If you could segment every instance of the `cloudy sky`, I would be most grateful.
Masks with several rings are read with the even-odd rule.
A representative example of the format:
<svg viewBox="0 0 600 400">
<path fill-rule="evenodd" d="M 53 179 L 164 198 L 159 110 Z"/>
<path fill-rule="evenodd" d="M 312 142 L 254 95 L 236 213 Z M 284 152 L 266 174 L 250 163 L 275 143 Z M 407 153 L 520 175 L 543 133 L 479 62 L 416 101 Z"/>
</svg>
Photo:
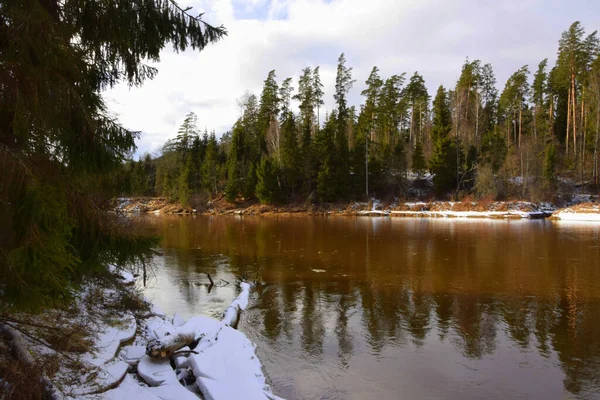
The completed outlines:
<svg viewBox="0 0 600 400">
<path fill-rule="evenodd" d="M 423 75 L 431 94 L 440 84 L 453 87 L 466 57 L 493 64 L 500 89 L 511 73 L 527 63 L 532 71 L 542 59 L 549 58 L 553 64 L 560 35 L 573 22 L 579 19 L 589 32 L 600 28 L 600 0 L 285 0 L 186 0 L 178 3 L 205 12 L 205 20 L 214 25 L 223 24 L 228 30 L 228 37 L 200 53 L 189 51 L 175 55 L 169 47 L 162 52 L 158 77 L 139 88 L 130 88 L 126 85 L 120 85 L 106 92 L 105 96 L 111 109 L 126 127 L 143 132 L 138 144 L 138 154 L 157 151 L 167 139 L 173 137 L 188 111 L 194 111 L 198 116 L 200 127 L 216 131 L 218 135 L 228 130 L 241 113 L 236 101 L 247 91 L 259 94 L 264 80 L 270 70 L 275 69 L 279 81 L 291 76 L 296 83 L 302 67 L 319 65 L 325 89 L 325 108 L 332 108 L 336 64 L 339 54 L 344 52 L 357 82 L 350 95 L 350 104 L 360 104 L 360 92 L 374 64 L 379 67 L 383 78 L 404 72 L 409 76 L 416 71 Z"/>
</svg>

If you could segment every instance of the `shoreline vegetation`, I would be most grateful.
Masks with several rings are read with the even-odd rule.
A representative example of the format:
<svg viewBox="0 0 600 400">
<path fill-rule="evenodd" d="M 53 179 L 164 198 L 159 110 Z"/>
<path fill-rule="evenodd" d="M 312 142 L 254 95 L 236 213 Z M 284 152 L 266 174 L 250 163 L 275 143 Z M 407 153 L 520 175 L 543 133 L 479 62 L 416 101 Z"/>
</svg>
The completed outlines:
<svg viewBox="0 0 600 400">
<path fill-rule="evenodd" d="M 549 218 L 553 219 L 589 221 L 600 221 L 600 209 L 597 203 L 597 196 L 586 195 L 573 197 L 570 201 L 557 204 L 546 202 L 537 203 L 524 201 L 463 201 L 459 202 L 443 201 L 423 201 L 401 202 L 396 199 L 385 202 L 373 198 L 368 202 L 358 202 L 314 205 L 303 203 L 274 206 L 251 201 L 239 204 L 232 204 L 225 201 L 209 201 L 196 209 L 162 197 L 144 197 L 120 198 L 113 202 L 113 211 L 125 214 L 134 214 L 219 215 L 267 216 L 271 215 L 286 216 L 308 216 L 312 215 L 337 216 L 377 216 L 429 218 L 472 218 L 519 219 L 523 218 L 536 219 Z"/>
</svg>

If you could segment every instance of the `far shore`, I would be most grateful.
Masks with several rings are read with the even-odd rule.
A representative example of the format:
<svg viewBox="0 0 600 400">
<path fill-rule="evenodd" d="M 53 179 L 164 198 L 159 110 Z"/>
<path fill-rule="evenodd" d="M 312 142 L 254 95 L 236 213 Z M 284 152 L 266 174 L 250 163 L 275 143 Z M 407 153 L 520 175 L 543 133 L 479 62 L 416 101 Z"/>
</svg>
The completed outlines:
<svg viewBox="0 0 600 400">
<path fill-rule="evenodd" d="M 137 197 L 116 199 L 113 209 L 117 212 L 127 214 L 231 215 L 246 216 L 266 216 L 270 215 L 287 216 L 352 216 L 434 218 L 542 219 L 546 218 L 579 221 L 600 221 L 600 210 L 595 196 L 582 196 L 560 204 L 545 202 L 513 201 L 413 201 L 401 202 L 395 199 L 386 203 L 374 198 L 367 202 L 353 202 L 333 204 L 326 203 L 316 204 L 306 203 L 302 204 L 266 205 L 251 201 L 234 204 L 219 200 L 208 201 L 196 208 L 171 201 L 163 197 Z"/>
</svg>

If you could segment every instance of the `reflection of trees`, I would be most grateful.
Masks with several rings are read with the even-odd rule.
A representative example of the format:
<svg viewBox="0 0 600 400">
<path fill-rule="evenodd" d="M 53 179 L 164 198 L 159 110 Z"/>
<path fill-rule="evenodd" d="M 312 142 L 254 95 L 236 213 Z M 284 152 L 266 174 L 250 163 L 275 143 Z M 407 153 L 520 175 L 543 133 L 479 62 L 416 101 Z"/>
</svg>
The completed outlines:
<svg viewBox="0 0 600 400">
<path fill-rule="evenodd" d="M 262 314 L 260 331 L 269 341 L 283 341 L 314 361 L 335 353 L 342 367 L 348 366 L 353 354 L 366 345 L 370 354 L 381 355 L 390 347 L 407 345 L 424 346 L 431 340 L 452 343 L 465 358 L 480 359 L 493 354 L 501 344 L 497 339 L 505 334 L 512 345 L 528 349 L 535 348 L 544 357 L 556 355 L 566 376 L 564 386 L 571 392 L 583 395 L 600 385 L 600 297 L 598 289 L 600 249 L 580 238 L 567 237 L 569 246 L 561 246 L 565 238 L 558 229 L 525 229 L 523 224 L 470 224 L 462 230 L 459 222 L 434 222 L 413 220 L 400 224 L 381 219 L 375 230 L 368 219 L 286 219 L 283 223 L 275 218 L 221 218 L 185 225 L 184 219 L 163 219 L 155 228 L 164 235 L 165 256 L 174 257 L 181 271 L 212 273 L 217 274 L 225 267 L 206 259 L 216 254 L 225 255 L 227 272 L 237 276 L 246 275 L 268 283 L 255 289 L 253 305 Z M 190 302 L 198 300 L 192 293 L 187 297 Z M 326 271 L 316 274 L 314 268 Z"/>
<path fill-rule="evenodd" d="M 323 342 L 325 331 L 321 310 L 320 303 L 318 299 L 319 293 L 313 290 L 311 281 L 305 281 L 302 311 L 301 312 L 301 345 L 304 351 L 313 356 L 321 356 L 323 352 Z"/>
</svg>

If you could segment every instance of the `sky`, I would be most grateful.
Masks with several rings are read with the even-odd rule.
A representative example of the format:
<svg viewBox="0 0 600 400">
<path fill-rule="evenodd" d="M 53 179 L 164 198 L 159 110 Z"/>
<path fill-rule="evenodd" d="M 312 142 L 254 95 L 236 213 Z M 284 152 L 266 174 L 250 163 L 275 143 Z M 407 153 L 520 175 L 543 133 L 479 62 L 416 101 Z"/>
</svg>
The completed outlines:
<svg viewBox="0 0 600 400">
<path fill-rule="evenodd" d="M 573 21 L 581 21 L 588 34 L 600 27 L 600 1 L 595 0 L 259 0 L 179 0 L 180 5 L 193 7 L 193 12 L 205 12 L 203 19 L 213 25 L 225 25 L 229 36 L 199 52 L 190 50 L 176 54 L 170 46 L 162 50 L 158 76 L 141 87 L 130 87 L 123 83 L 105 92 L 104 96 L 111 111 L 127 129 L 141 131 L 137 154 L 156 153 L 168 139 L 174 137 L 186 114 L 192 111 L 197 114 L 200 129 L 214 130 L 218 136 L 230 129 L 241 113 L 238 100 L 248 91 L 259 95 L 268 72 L 274 69 L 279 83 L 291 76 L 296 84 L 302 68 L 319 66 L 325 92 L 325 109 L 332 109 L 336 66 L 339 55 L 344 52 L 356 82 L 349 95 L 350 106 L 363 103 L 360 93 L 373 66 L 379 66 L 381 78 L 406 72 L 407 80 L 416 71 L 423 75 L 431 96 L 439 86 L 454 87 L 466 58 L 493 64 L 500 91 L 510 75 L 525 64 L 534 72 L 538 63 L 546 57 L 553 66 L 560 36 Z"/>
</svg>

